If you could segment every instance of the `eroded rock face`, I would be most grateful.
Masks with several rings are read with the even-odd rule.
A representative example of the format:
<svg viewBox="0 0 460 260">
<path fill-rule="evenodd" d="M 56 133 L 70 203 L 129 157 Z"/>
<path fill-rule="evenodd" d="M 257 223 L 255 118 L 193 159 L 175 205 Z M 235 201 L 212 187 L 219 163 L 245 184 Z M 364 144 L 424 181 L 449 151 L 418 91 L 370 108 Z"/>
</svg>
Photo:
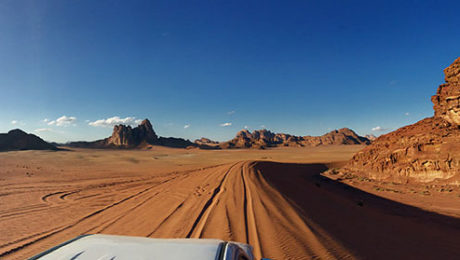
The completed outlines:
<svg viewBox="0 0 460 260">
<path fill-rule="evenodd" d="M 139 145 L 142 143 L 150 144 L 154 144 L 158 141 L 158 136 L 156 135 L 150 122 L 147 118 L 137 127 L 131 129 L 131 126 L 121 125 L 116 125 L 113 131 L 112 136 L 106 139 L 106 144 L 109 145 L 124 147 L 134 147 Z"/>
<path fill-rule="evenodd" d="M 460 125 L 460 58 L 458 58 L 453 64 L 444 70 L 446 83 L 439 86 L 436 95 L 432 96 L 432 101 L 434 105 L 435 117 L 440 117 L 453 124 Z"/>
<path fill-rule="evenodd" d="M 145 118 L 138 127 L 133 129 L 134 138 L 138 140 L 144 141 L 150 144 L 151 144 L 155 143 L 158 139 L 158 137 L 154 131 L 152 126 L 149 120 Z"/>
<path fill-rule="evenodd" d="M 446 83 L 439 86 L 437 94 L 432 97 L 435 113 L 433 117 L 424 119 L 412 125 L 406 126 L 378 138 L 370 145 L 355 155 L 350 161 L 340 172 L 346 174 L 350 173 L 365 176 L 372 179 L 393 181 L 403 183 L 412 182 L 416 183 L 420 182 L 424 183 L 434 181 L 440 181 L 460 185 L 460 132 L 459 103 L 460 86 L 459 88 L 460 57 L 450 66 L 444 70 Z"/>
<path fill-rule="evenodd" d="M 404 183 L 412 181 L 419 182 L 428 182 L 438 179 L 448 179 L 460 174 L 460 132 L 459 127 L 450 123 L 441 118 L 431 117 L 420 121 L 412 125 L 407 126 L 380 137 L 372 144 L 356 154 L 347 165 L 346 169 L 372 179 L 381 180 L 389 180 Z"/>
<path fill-rule="evenodd" d="M 111 144 L 117 146 L 129 146 L 134 145 L 134 140 L 131 126 L 120 125 L 116 125 L 111 136 L 107 141 L 107 144 Z"/>
</svg>

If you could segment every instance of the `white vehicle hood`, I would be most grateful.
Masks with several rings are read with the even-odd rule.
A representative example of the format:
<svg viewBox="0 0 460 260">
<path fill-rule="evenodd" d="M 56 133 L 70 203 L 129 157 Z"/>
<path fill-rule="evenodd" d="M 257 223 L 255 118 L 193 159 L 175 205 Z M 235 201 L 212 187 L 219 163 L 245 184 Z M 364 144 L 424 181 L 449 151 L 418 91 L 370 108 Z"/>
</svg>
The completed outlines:
<svg viewBox="0 0 460 260">
<path fill-rule="evenodd" d="M 130 237 L 98 234 L 96 235 L 90 235 L 81 237 L 58 246 L 30 259 L 35 259 L 46 260 L 50 259 L 95 260 L 116 260 L 127 259 L 131 260 L 138 259 L 168 259 L 175 260 L 192 259 L 215 260 L 218 256 L 224 241 L 211 239 L 159 239 L 139 237 Z"/>
</svg>

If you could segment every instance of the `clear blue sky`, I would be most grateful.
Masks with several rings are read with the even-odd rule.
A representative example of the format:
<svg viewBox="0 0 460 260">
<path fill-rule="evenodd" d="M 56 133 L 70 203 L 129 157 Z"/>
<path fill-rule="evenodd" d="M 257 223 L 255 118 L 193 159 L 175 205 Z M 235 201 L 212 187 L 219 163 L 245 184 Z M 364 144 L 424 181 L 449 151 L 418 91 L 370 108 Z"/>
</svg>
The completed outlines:
<svg viewBox="0 0 460 260">
<path fill-rule="evenodd" d="M 6 0 L 0 2 L 0 133 L 18 127 L 51 141 L 92 140 L 111 135 L 111 122 L 94 121 L 117 116 L 134 124 L 135 119 L 149 118 L 158 134 L 194 139 L 203 136 L 219 140 L 229 139 L 246 125 L 250 130 L 262 128 L 299 135 L 319 135 L 336 128 L 349 127 L 361 134 L 380 134 L 417 121 L 433 114 L 430 98 L 443 81 L 442 70 L 460 55 L 460 1 L 171 1 L 38 1 Z"/>
</svg>

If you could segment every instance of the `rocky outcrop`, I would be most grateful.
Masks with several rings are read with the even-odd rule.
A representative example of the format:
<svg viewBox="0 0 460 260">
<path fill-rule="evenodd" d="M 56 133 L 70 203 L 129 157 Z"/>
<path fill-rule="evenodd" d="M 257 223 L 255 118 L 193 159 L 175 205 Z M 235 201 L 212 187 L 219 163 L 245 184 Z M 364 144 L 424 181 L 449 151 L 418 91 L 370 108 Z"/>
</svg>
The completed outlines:
<svg viewBox="0 0 460 260">
<path fill-rule="evenodd" d="M 33 134 L 28 134 L 23 131 L 19 129 L 14 129 L 5 134 L 0 134 L 0 151 L 28 150 L 58 150 L 57 147 L 43 140 L 39 137 Z"/>
<path fill-rule="evenodd" d="M 233 148 L 257 148 L 261 149 L 269 147 L 289 146 L 292 147 L 318 146 L 323 145 L 340 145 L 363 144 L 369 144 L 370 142 L 367 138 L 359 136 L 353 131 L 347 128 L 343 128 L 339 130 L 335 130 L 321 136 L 297 136 L 281 133 L 274 133 L 266 129 L 253 131 L 252 133 L 245 129 L 240 131 L 232 140 L 219 144 L 219 147 L 224 149 Z"/>
<path fill-rule="evenodd" d="M 90 148 L 115 148 L 138 149 L 147 149 L 154 145 L 178 148 L 185 148 L 190 146 L 194 147 L 196 145 L 188 140 L 180 138 L 166 137 L 158 137 L 155 132 L 149 120 L 145 119 L 136 127 L 132 128 L 131 126 L 119 125 L 115 125 L 111 136 L 105 139 L 92 142 L 73 142 L 66 145 L 71 147 Z"/>
<path fill-rule="evenodd" d="M 363 175 L 369 178 L 379 180 L 389 180 L 402 183 L 411 182 L 425 182 L 438 181 L 460 185 L 460 126 L 458 98 L 460 93 L 459 77 L 460 67 L 460 57 L 449 67 L 444 70 L 446 83 L 439 86 L 436 94 L 432 98 L 434 105 L 434 116 L 420 121 L 412 125 L 403 127 L 393 132 L 381 136 L 370 145 L 355 155 L 351 160 L 341 171 L 345 174 L 349 173 Z"/>
<path fill-rule="evenodd" d="M 113 131 L 112 136 L 105 140 L 105 144 L 108 146 L 112 146 L 128 148 L 132 148 L 137 147 L 143 144 L 154 144 L 158 143 L 158 137 L 154 131 L 152 126 L 149 120 L 145 119 L 140 125 L 132 129 L 131 126 L 120 125 L 116 125 Z"/>
<path fill-rule="evenodd" d="M 213 140 L 203 137 L 199 139 L 197 139 L 193 142 L 198 145 L 215 145 L 220 143 L 216 141 L 213 141 Z"/>
<path fill-rule="evenodd" d="M 446 83 L 439 86 L 436 95 L 432 96 L 433 107 L 435 111 L 435 117 L 439 117 L 444 119 L 450 123 L 456 125 L 460 125 L 460 57 L 454 61 L 454 63 L 444 70 L 445 78 Z"/>
</svg>

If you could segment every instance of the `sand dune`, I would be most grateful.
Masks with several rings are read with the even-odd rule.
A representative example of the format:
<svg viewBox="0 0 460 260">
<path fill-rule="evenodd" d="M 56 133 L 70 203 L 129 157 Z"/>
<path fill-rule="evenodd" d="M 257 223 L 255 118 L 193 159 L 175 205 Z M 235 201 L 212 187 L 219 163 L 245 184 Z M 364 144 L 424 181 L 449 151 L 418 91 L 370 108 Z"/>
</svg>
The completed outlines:
<svg viewBox="0 0 460 260">
<path fill-rule="evenodd" d="M 401 259 L 405 258 L 424 259 L 448 259 L 460 255 L 458 240 L 460 233 L 460 220 L 390 201 L 325 178 L 320 175 L 328 166 L 322 163 L 280 163 L 252 160 L 240 160 L 235 162 L 148 174 L 131 175 L 114 173 L 114 177 L 83 175 L 79 180 L 68 177 L 62 179 L 45 178 L 27 181 L 12 181 L 7 186 L 2 186 L 0 217 L 0 258 L 23 259 L 80 234 L 99 233 L 153 237 L 164 237 L 217 238 L 248 243 L 254 247 L 255 255 L 277 259 L 356 259 Z"/>
</svg>

